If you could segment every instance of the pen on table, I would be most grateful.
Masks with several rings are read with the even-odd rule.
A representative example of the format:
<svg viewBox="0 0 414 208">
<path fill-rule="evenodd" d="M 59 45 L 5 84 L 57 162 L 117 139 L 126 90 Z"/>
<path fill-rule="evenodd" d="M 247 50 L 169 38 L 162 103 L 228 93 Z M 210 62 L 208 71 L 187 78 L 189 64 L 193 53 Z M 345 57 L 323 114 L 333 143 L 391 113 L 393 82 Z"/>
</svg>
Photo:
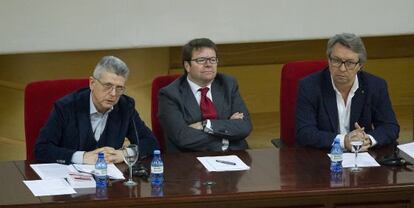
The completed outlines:
<svg viewBox="0 0 414 208">
<path fill-rule="evenodd" d="M 236 165 L 236 163 L 228 161 L 220 160 L 216 160 L 216 162 L 225 164 L 230 165 Z"/>
<path fill-rule="evenodd" d="M 91 180 L 91 178 L 85 177 L 74 177 L 74 179 L 81 180 Z"/>
</svg>

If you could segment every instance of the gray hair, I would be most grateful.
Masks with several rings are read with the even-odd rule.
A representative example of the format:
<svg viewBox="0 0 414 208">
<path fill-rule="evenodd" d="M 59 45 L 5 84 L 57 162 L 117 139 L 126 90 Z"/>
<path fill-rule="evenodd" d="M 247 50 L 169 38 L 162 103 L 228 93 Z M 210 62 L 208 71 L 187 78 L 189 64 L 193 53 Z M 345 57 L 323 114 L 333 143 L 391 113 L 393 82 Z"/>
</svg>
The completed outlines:
<svg viewBox="0 0 414 208">
<path fill-rule="evenodd" d="M 350 33 L 344 33 L 340 34 L 337 34 L 329 39 L 327 46 L 327 50 L 326 52 L 329 60 L 334 45 L 338 43 L 346 47 L 352 51 L 356 53 L 358 53 L 360 63 L 363 64 L 365 63 L 367 59 L 367 55 L 366 50 L 361 38 L 354 34 Z"/>
<path fill-rule="evenodd" d="M 129 74 L 129 70 L 126 64 L 120 59 L 114 56 L 104 56 L 98 63 L 95 68 L 93 73 L 93 77 L 97 79 L 100 79 L 101 74 L 104 72 L 108 72 L 113 73 L 119 76 L 121 76 L 127 79 Z"/>
</svg>

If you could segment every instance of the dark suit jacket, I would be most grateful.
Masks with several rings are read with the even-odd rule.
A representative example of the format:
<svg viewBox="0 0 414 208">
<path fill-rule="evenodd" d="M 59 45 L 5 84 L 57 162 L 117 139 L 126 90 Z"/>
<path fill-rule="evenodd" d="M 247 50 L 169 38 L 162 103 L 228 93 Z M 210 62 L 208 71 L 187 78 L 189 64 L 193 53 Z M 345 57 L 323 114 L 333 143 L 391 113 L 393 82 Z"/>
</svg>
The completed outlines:
<svg viewBox="0 0 414 208">
<path fill-rule="evenodd" d="M 306 77 L 300 81 L 296 111 L 296 140 L 299 145 L 320 148 L 329 148 L 333 142 L 334 138 L 339 132 L 339 127 L 338 112 L 335 92 L 333 88 L 329 70 L 327 69 L 315 73 Z M 359 81 L 359 87 L 351 101 L 350 126 L 351 130 L 355 129 L 353 124 L 357 121 L 360 126 L 365 128 L 365 132 L 373 136 L 379 146 L 392 143 L 398 138 L 399 132 L 399 126 L 392 108 L 385 80 L 368 73 L 364 71 L 360 71 L 357 76 Z"/>
<path fill-rule="evenodd" d="M 202 113 L 188 83 L 186 75 L 181 76 L 169 85 L 161 89 L 158 96 L 159 102 L 158 117 L 166 137 L 167 148 L 169 152 L 186 151 L 221 151 L 222 145 L 222 137 L 230 140 L 229 150 L 245 149 L 249 147 L 245 139 L 248 136 L 252 129 L 249 113 L 239 93 L 237 81 L 232 77 L 218 73 L 211 86 L 211 90 L 214 104 L 218 112 L 218 119 L 211 121 L 213 131 L 212 135 L 188 126 L 190 124 L 202 121 Z M 230 116 L 236 112 L 240 112 L 244 113 L 244 119 L 239 119 L 229 120 Z"/>
<path fill-rule="evenodd" d="M 122 95 L 117 103 L 109 114 L 105 128 L 98 142 L 95 139 L 92 130 L 90 116 L 90 90 L 85 88 L 67 95 L 55 102 L 54 107 L 45 125 L 40 131 L 35 148 L 35 157 L 40 162 L 56 162 L 70 164 L 73 153 L 77 151 L 90 151 L 99 147 L 108 146 L 118 149 L 121 148 L 126 136 L 132 143 L 136 143 L 139 139 L 139 144 L 140 154 L 144 156 L 152 153 L 154 149 L 158 149 L 158 143 L 151 131 L 140 118 L 135 108 L 134 100 L 126 95 Z M 135 129 L 132 119 L 132 117 L 136 125 Z M 137 132 L 139 138 L 135 137 Z"/>
</svg>

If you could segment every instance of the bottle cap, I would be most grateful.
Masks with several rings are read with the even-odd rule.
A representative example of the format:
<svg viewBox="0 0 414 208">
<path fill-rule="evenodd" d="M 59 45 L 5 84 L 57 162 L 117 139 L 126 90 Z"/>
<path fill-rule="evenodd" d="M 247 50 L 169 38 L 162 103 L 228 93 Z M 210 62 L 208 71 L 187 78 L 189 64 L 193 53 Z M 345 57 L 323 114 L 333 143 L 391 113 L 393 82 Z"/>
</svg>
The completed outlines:
<svg viewBox="0 0 414 208">
<path fill-rule="evenodd" d="M 160 150 L 154 150 L 154 156 L 156 154 L 160 154 Z"/>
<path fill-rule="evenodd" d="M 98 155 L 98 157 L 104 157 L 104 153 L 103 152 L 99 152 Z"/>
</svg>

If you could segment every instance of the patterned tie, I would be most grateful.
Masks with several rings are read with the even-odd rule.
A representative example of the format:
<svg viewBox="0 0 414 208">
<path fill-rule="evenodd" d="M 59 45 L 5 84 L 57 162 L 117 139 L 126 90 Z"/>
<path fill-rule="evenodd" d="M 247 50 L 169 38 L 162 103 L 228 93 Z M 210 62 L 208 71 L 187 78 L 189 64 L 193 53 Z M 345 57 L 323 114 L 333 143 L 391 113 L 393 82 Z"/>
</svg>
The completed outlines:
<svg viewBox="0 0 414 208">
<path fill-rule="evenodd" d="M 217 117 L 217 112 L 215 107 L 212 101 L 207 97 L 207 93 L 209 89 L 208 87 L 203 87 L 205 88 L 200 88 L 199 91 L 201 92 L 200 107 L 202 114 L 202 116 L 203 120 L 210 119 L 216 119 Z"/>
</svg>

